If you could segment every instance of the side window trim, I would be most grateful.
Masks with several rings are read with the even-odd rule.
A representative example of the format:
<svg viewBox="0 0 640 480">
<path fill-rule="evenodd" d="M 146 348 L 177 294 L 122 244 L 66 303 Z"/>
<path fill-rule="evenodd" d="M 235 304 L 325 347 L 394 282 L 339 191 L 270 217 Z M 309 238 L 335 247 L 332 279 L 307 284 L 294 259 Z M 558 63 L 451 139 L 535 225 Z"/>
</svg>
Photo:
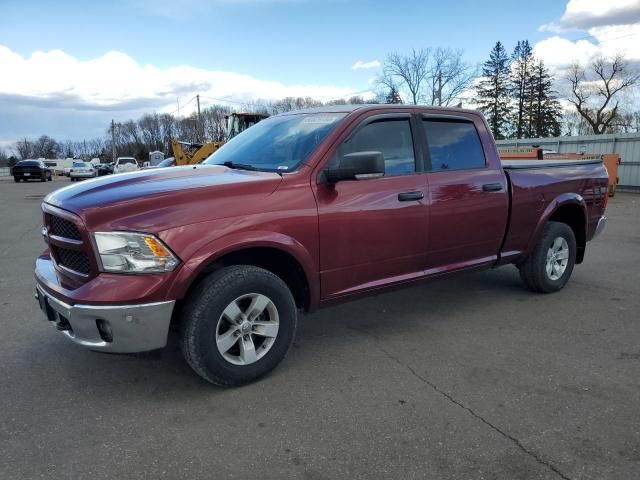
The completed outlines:
<svg viewBox="0 0 640 480">
<path fill-rule="evenodd" d="M 424 143 L 426 150 L 429 163 L 428 162 L 429 169 L 424 171 L 431 173 L 455 172 L 469 170 L 476 170 L 487 169 L 489 166 L 486 153 L 482 142 L 482 138 L 473 120 L 467 117 L 458 115 L 434 114 L 421 114 L 420 122 L 433 121 L 440 121 L 444 123 L 464 123 L 471 124 L 478 138 L 484 162 L 483 166 L 479 167 L 464 168 L 452 170 L 434 170 L 431 159 L 431 150 L 429 145 L 429 141 L 423 126 L 422 127 L 421 132 L 424 138 Z"/>
</svg>

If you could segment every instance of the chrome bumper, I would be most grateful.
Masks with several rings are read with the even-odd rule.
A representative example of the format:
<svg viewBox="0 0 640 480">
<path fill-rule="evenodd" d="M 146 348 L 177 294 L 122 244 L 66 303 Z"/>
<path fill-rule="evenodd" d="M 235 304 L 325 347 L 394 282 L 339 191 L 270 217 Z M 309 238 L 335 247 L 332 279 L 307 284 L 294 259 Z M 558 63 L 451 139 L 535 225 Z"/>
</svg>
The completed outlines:
<svg viewBox="0 0 640 480">
<path fill-rule="evenodd" d="M 607 217 L 603 215 L 598 221 L 593 238 L 596 238 L 605 228 L 607 221 Z"/>
<path fill-rule="evenodd" d="M 92 350 L 116 353 L 131 353 L 147 351 L 161 348 L 166 345 L 168 332 L 175 301 L 169 301 L 135 305 L 98 306 L 92 305 L 69 305 L 57 299 L 43 290 L 40 286 L 36 285 L 36 297 L 47 320 L 55 323 L 59 331 L 74 342 Z"/>
</svg>

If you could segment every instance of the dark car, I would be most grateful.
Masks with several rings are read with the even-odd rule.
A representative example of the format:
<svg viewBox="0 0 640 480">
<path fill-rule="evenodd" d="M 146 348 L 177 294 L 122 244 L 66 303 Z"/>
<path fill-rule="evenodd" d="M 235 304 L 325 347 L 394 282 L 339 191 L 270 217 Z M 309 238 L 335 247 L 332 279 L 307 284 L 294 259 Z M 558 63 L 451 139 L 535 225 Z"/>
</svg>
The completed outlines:
<svg viewBox="0 0 640 480">
<path fill-rule="evenodd" d="M 12 170 L 12 174 L 15 182 L 32 180 L 39 180 L 43 182 L 52 180 L 52 171 L 42 160 L 22 160 L 15 165 Z"/>
<path fill-rule="evenodd" d="M 95 164 L 94 167 L 97 171 L 97 175 L 100 176 L 108 175 L 113 173 L 113 165 L 110 163 L 102 163 L 98 164 Z"/>
</svg>

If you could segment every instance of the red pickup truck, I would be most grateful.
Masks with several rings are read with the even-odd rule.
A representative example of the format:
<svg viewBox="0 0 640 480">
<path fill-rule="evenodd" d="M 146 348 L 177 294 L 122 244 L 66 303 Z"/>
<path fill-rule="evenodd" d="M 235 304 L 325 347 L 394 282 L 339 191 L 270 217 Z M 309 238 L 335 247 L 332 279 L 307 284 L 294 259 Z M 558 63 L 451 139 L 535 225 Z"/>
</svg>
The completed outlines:
<svg viewBox="0 0 640 480">
<path fill-rule="evenodd" d="M 264 120 L 227 143 L 201 165 L 157 169 L 99 178 L 54 191 L 43 200 L 43 236 L 49 248 L 36 260 L 36 296 L 47 319 L 72 341 L 94 350 L 125 353 L 164 348 L 170 330 L 179 330 L 184 357 L 197 373 L 210 382 L 227 386 L 240 385 L 266 374 L 282 360 L 293 342 L 298 313 L 348 298 L 451 273 L 516 264 L 526 287 L 537 292 L 557 292 L 567 283 L 575 264 L 583 262 L 587 242 L 604 228 L 607 198 L 607 172 L 600 161 L 546 162 L 501 164 L 494 141 L 483 117 L 476 111 L 409 106 L 338 106 L 287 113 Z"/>
</svg>

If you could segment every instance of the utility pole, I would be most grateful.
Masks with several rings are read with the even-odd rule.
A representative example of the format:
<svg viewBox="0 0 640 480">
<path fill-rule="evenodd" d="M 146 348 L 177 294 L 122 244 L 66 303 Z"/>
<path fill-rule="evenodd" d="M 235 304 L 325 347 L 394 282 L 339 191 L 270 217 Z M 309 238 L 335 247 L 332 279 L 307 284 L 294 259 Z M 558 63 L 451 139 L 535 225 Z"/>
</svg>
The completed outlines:
<svg viewBox="0 0 640 480">
<path fill-rule="evenodd" d="M 115 134 L 115 124 L 113 118 L 111 124 L 112 144 L 112 162 L 115 163 L 116 159 L 116 153 Z"/>
<path fill-rule="evenodd" d="M 198 141 L 202 141 L 200 130 L 202 125 L 201 121 L 201 117 L 200 102 L 199 94 L 196 95 L 197 105 L 197 116 L 196 129 Z"/>
<path fill-rule="evenodd" d="M 442 106 L 442 74 L 440 71 L 438 74 L 438 106 Z"/>
</svg>

